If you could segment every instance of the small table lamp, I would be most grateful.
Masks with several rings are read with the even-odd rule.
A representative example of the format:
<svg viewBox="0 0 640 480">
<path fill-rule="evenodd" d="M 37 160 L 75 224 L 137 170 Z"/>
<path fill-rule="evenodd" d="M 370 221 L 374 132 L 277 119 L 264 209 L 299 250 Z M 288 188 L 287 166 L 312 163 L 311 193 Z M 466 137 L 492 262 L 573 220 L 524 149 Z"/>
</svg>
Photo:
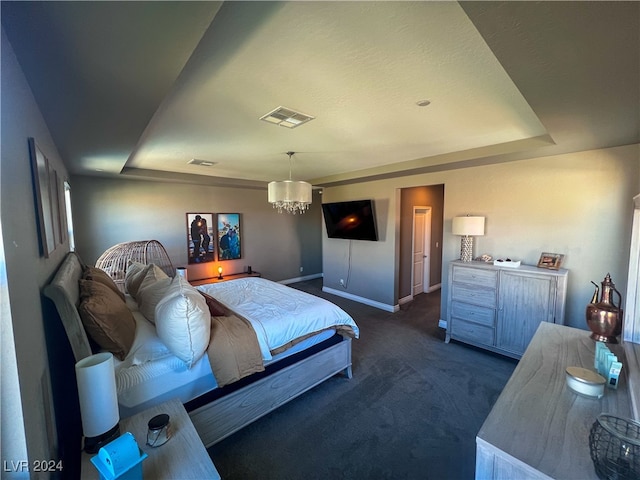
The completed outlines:
<svg viewBox="0 0 640 480">
<path fill-rule="evenodd" d="M 473 261 L 473 236 L 484 236 L 484 231 L 485 217 L 477 216 L 465 216 L 461 217 L 454 217 L 452 225 L 452 234 L 462 236 L 461 243 L 460 260 L 467 262 Z"/>
<path fill-rule="evenodd" d="M 113 355 L 107 352 L 102 352 L 84 358 L 76 363 L 75 368 L 77 383 L 84 440 L 84 450 L 88 453 L 96 453 L 104 446 L 120 435 L 119 422 L 119 412 Z"/>
</svg>

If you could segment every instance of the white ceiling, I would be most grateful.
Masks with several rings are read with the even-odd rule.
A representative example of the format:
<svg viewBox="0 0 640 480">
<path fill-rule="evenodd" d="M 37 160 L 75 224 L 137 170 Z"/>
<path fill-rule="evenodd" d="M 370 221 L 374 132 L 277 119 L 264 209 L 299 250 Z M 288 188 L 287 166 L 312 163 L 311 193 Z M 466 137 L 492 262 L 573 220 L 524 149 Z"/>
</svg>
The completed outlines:
<svg viewBox="0 0 640 480">
<path fill-rule="evenodd" d="M 503 161 L 640 142 L 640 3 L 632 2 L 317 2 L 2 2 L 2 22 L 62 156 L 73 173 L 96 175 L 137 175 L 147 178 L 171 178 L 202 183 L 256 186 L 289 176 L 288 151 L 293 151 L 293 178 L 326 185 L 478 163 Z M 316 117 L 312 121 L 292 130 L 258 120 L 279 105 Z M 193 158 L 216 163 L 212 168 L 187 164 Z M 431 104 L 422 108 L 415 103 L 426 98 Z"/>
</svg>

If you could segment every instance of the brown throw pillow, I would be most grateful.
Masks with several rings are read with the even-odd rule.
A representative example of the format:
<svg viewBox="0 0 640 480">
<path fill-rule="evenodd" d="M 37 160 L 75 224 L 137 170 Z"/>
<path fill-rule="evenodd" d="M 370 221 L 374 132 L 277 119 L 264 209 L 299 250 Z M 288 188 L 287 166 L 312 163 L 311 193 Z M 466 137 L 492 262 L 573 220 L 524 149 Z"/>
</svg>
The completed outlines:
<svg viewBox="0 0 640 480">
<path fill-rule="evenodd" d="M 103 270 L 97 267 L 87 266 L 83 273 L 83 279 L 96 281 L 102 283 L 110 288 L 121 297 L 124 302 L 125 297 L 123 292 L 119 289 L 110 275 Z"/>
<path fill-rule="evenodd" d="M 200 294 L 204 297 L 210 312 L 211 316 L 227 316 L 226 310 L 225 310 L 224 306 L 219 303 L 216 299 L 207 294 L 203 292 L 198 290 Z"/>
<path fill-rule="evenodd" d="M 135 336 L 136 323 L 133 315 L 122 298 L 111 289 L 98 281 L 80 279 L 79 283 L 80 289 L 80 303 L 78 310 L 84 326 L 88 334 L 100 347 L 113 353 L 118 359 L 123 360 L 131 349 Z"/>
</svg>

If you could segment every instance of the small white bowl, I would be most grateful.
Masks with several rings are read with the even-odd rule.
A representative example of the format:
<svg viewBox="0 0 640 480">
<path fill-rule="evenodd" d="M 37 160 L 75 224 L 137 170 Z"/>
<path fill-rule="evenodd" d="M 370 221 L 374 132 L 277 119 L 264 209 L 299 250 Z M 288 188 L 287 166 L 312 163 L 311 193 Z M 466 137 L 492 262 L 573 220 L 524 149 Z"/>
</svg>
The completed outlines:
<svg viewBox="0 0 640 480">
<path fill-rule="evenodd" d="M 572 366 L 566 368 L 566 382 L 568 387 L 574 392 L 578 394 L 593 398 L 601 398 L 604 394 L 604 388 L 606 383 L 606 379 L 594 371 L 579 367 Z"/>
</svg>

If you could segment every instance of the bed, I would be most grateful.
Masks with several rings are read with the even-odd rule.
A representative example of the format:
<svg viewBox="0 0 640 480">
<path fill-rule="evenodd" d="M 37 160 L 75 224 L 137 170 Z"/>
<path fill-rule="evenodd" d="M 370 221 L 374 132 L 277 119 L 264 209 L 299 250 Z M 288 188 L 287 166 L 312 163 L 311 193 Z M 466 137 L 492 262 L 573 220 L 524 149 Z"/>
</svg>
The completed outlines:
<svg viewBox="0 0 640 480">
<path fill-rule="evenodd" d="M 344 311 L 323 299 L 262 278 L 241 279 L 201 286 L 196 289 L 177 277 L 161 278 L 170 287 L 188 293 L 181 295 L 192 299 L 193 310 L 199 310 L 204 299 L 210 321 L 210 330 L 190 330 L 187 335 L 167 328 L 165 310 L 175 311 L 175 296 L 160 288 L 160 280 L 149 283 L 150 267 L 143 283 L 138 284 L 137 298 L 128 294 L 123 297 L 127 320 L 131 315 L 135 336 L 126 352 L 114 351 L 121 419 L 173 398 L 179 398 L 185 406 L 197 431 L 206 447 L 216 443 L 331 377 L 340 373 L 351 379 L 351 340 L 359 335 L 357 324 Z M 86 322 L 85 302 L 87 293 L 85 278 L 89 269 L 74 252 L 65 257 L 53 279 L 44 289 L 45 295 L 53 301 L 62 321 L 76 361 L 103 349 L 94 342 L 95 333 Z M 246 363 L 240 356 L 226 363 L 232 366 L 230 377 L 218 377 L 220 368 L 217 363 L 222 356 L 234 357 L 233 349 L 241 350 L 238 328 L 251 338 L 252 363 Z M 201 343 L 204 336 L 210 337 L 205 354 L 192 355 L 193 343 Z M 187 353 L 175 350 L 173 342 L 186 337 L 190 347 Z M 144 296 L 155 298 L 155 305 L 144 302 Z M 300 323 L 310 323 L 307 331 L 300 330 Z M 328 309 L 324 316 L 312 315 L 324 309 Z M 229 330 L 233 335 L 225 338 L 222 330 Z M 289 320 L 283 327 L 279 320 Z M 310 322 L 299 322 L 307 316 Z"/>
</svg>

